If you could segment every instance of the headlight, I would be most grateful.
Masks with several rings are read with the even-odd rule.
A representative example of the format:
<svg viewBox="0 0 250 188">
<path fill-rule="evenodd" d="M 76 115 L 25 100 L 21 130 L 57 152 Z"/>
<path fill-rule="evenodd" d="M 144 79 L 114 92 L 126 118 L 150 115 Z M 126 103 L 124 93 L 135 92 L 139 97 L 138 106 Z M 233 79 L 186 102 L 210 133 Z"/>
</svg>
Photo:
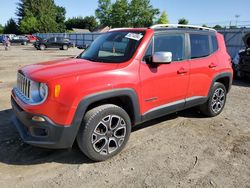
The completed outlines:
<svg viewBox="0 0 250 188">
<path fill-rule="evenodd" d="M 48 88 L 46 84 L 42 83 L 40 83 L 39 86 L 39 94 L 42 100 L 47 96 L 48 92 Z"/>
</svg>

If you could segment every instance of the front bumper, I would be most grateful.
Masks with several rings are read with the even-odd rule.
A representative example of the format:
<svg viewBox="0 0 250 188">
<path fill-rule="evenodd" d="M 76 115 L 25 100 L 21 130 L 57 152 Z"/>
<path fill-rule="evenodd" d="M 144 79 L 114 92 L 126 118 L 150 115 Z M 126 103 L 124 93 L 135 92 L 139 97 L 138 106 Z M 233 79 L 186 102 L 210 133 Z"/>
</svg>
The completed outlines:
<svg viewBox="0 0 250 188">
<path fill-rule="evenodd" d="M 57 148 L 55 149 L 69 148 L 73 145 L 78 127 L 73 125 L 69 126 L 64 126 L 55 124 L 55 123 L 48 118 L 49 117 L 29 113 L 25 112 L 15 101 L 12 96 L 11 101 L 12 108 L 14 112 L 14 114 L 13 121 L 20 135 L 24 142 L 35 146 L 47 148 Z M 41 122 L 33 121 L 32 118 L 33 116 L 37 116 L 41 117 L 45 119 L 45 121 Z"/>
</svg>

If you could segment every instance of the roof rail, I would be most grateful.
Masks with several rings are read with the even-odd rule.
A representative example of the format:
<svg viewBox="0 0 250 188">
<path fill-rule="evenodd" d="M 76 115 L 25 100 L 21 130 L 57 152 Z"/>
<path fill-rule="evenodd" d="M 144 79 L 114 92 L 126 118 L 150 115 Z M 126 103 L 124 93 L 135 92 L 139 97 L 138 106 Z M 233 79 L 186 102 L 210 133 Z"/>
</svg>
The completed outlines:
<svg viewBox="0 0 250 188">
<path fill-rule="evenodd" d="M 132 28 L 128 28 L 124 27 L 125 28 L 113 28 L 108 31 L 112 31 L 123 30 L 128 30 Z"/>
<path fill-rule="evenodd" d="M 177 27 L 191 28 L 195 29 L 204 30 L 215 31 L 216 33 L 216 30 L 211 28 L 198 26 L 192 25 L 176 24 L 157 24 L 152 26 L 149 28 L 153 29 L 165 27 L 179 28 Z"/>
</svg>

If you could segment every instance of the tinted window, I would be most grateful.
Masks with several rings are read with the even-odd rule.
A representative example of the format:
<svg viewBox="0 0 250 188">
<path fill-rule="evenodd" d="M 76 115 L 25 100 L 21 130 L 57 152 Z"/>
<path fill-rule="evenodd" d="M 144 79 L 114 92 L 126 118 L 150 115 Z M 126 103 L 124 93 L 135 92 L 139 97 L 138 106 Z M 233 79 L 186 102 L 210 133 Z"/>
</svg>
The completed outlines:
<svg viewBox="0 0 250 188">
<path fill-rule="evenodd" d="M 55 42 L 55 38 L 53 37 L 54 38 L 50 38 L 49 37 L 48 42 Z"/>
<path fill-rule="evenodd" d="M 212 48 L 213 52 L 217 51 L 218 49 L 218 44 L 216 36 L 211 36 L 212 42 Z"/>
<path fill-rule="evenodd" d="M 155 36 L 154 47 L 154 52 L 172 52 L 172 60 L 175 61 L 180 61 L 184 59 L 184 54 L 185 50 L 184 45 L 184 35 L 182 34 L 170 34 L 168 35 L 157 35 Z"/>
<path fill-rule="evenodd" d="M 192 59 L 197 58 L 206 57 L 206 56 L 210 55 L 209 40 L 209 36 L 207 35 L 191 34 L 190 35 L 191 51 L 191 57 Z"/>
<path fill-rule="evenodd" d="M 64 39 L 60 37 L 56 37 L 55 40 L 57 42 L 62 42 L 63 40 Z"/>
</svg>

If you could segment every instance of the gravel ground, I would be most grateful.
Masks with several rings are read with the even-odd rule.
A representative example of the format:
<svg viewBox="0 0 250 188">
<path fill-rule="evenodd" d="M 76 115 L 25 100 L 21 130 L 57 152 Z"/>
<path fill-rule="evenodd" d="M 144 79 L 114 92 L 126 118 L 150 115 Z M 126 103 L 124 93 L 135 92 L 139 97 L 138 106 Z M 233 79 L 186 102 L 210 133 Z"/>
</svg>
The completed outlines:
<svg viewBox="0 0 250 188">
<path fill-rule="evenodd" d="M 228 98 L 226 106 L 222 114 L 214 118 L 205 118 L 194 109 L 190 109 L 148 122 L 134 128 L 127 146 L 119 155 L 105 162 L 93 163 L 84 156 L 75 145 L 71 150 L 52 150 L 36 148 L 23 143 L 11 122 L 12 111 L 10 104 L 10 92 L 15 83 L 17 69 L 21 66 L 43 61 L 74 56 L 82 52 L 77 49 L 70 49 L 66 51 L 53 50 L 37 51 L 31 46 L 20 46 L 12 47 L 10 51 L 4 51 L 0 45 L 0 183 L 1 187 L 49 187 L 122 187 L 240 187 L 250 188 L 250 81 L 238 81 L 234 83 Z"/>
</svg>

